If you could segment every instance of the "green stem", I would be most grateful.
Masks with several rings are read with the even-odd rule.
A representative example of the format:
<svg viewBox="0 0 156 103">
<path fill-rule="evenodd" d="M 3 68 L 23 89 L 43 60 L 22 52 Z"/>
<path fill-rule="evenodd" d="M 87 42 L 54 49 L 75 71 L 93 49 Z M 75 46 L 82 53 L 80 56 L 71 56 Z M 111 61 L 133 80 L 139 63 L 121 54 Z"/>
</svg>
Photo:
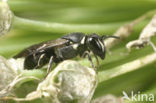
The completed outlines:
<svg viewBox="0 0 156 103">
<path fill-rule="evenodd" d="M 33 76 L 39 79 L 41 79 L 45 77 L 46 75 L 46 71 L 41 69 L 37 70 L 38 69 L 34 70 L 26 70 L 22 71 L 22 77 L 26 77 Z"/>
<path fill-rule="evenodd" d="M 150 54 L 141 58 L 135 60 L 125 64 L 119 66 L 105 71 L 99 72 L 98 76 L 99 78 L 99 82 L 102 82 L 115 77 L 125 74 L 129 72 L 134 71 L 149 64 L 154 62 L 155 60 L 156 62 L 156 53 L 151 53 L 153 54 Z"/>
<path fill-rule="evenodd" d="M 90 24 L 92 25 L 88 24 L 67 24 L 55 23 L 51 23 L 38 21 L 30 20 L 22 18 L 15 16 L 14 15 L 14 20 L 13 25 L 15 28 L 19 28 L 31 30 L 42 31 L 46 32 L 61 33 L 77 32 L 81 32 L 92 33 L 94 32 L 99 33 L 103 33 L 109 31 L 112 27 L 112 24 Z M 115 24 L 117 25 L 113 25 L 114 26 L 117 28 L 118 28 L 119 24 Z"/>
<path fill-rule="evenodd" d="M 119 26 L 123 24 L 123 22 L 118 23 L 114 24 L 67 24 L 57 23 L 53 23 L 38 21 L 26 19 L 15 16 L 14 15 L 14 20 L 13 24 L 15 28 L 20 28 L 24 29 L 40 31 L 56 33 L 65 33 L 74 32 L 78 32 L 93 33 L 93 32 L 98 33 L 102 33 L 110 31 L 115 31 L 111 29 L 113 28 L 117 29 Z M 137 21 L 134 22 L 136 22 L 135 24 L 143 20 L 147 17 L 152 17 L 156 12 L 156 10 L 152 10 L 146 13 L 142 16 L 140 17 L 141 19 Z"/>
<path fill-rule="evenodd" d="M 43 79 L 44 77 L 45 79 L 46 73 L 47 72 L 41 69 L 37 70 L 26 70 L 22 71 L 21 76 L 14 82 L 18 82 L 14 84 L 17 86 L 15 87 L 20 87 L 20 85 L 26 82 L 35 80 L 39 80 L 39 81 Z"/>
</svg>

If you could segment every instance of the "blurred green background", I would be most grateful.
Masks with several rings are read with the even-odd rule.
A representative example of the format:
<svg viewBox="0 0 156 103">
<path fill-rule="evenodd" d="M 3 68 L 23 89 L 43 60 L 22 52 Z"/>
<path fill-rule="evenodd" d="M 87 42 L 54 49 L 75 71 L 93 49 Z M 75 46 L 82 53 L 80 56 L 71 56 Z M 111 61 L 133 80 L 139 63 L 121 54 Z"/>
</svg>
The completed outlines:
<svg viewBox="0 0 156 103">
<path fill-rule="evenodd" d="M 93 30 L 84 33 L 90 33 L 94 31 L 100 35 L 106 34 L 111 36 L 118 28 L 126 23 L 128 23 L 142 15 L 148 11 L 156 9 L 156 0 L 95 0 L 50 0 L 9 0 L 8 3 L 13 13 L 17 16 L 23 18 L 50 23 L 57 23 L 73 25 L 78 25 L 80 26 L 85 24 L 89 25 L 95 25 L 102 26 L 104 31 L 100 31 L 96 28 Z M 112 94 L 119 97 L 122 96 L 122 92 L 123 90 L 130 93 L 132 90 L 136 92 L 141 91 L 141 93 L 151 93 L 156 94 L 156 62 L 130 72 L 126 73 L 122 75 L 106 80 L 100 82 L 95 92 L 94 97 L 95 98 L 109 94 Z M 25 28 L 25 25 L 17 25 L 16 19 L 14 20 L 10 32 L 6 35 L 0 38 L 0 54 L 7 58 L 10 58 L 26 47 L 27 47 L 33 44 L 48 40 L 52 40 L 60 37 L 68 32 L 68 30 L 59 30 L 62 32 L 56 31 L 43 31 L 36 28 L 29 27 Z M 133 40 L 138 38 L 140 33 L 145 26 L 149 22 L 151 18 L 148 18 L 143 21 L 135 26 L 134 30 L 131 35 L 131 36 L 121 42 L 114 47 L 109 50 L 113 53 L 110 55 L 107 54 L 105 61 L 100 61 L 101 65 L 99 69 L 99 78 L 101 78 L 102 73 L 105 71 L 110 70 L 116 67 L 135 60 L 142 57 L 154 52 L 152 48 L 148 46 L 139 50 L 133 50 L 127 55 L 123 55 L 128 52 L 125 46 L 129 41 Z M 152 41 L 156 44 L 156 37 L 152 37 Z M 83 60 L 78 58 L 79 61 L 83 63 L 88 59 Z M 80 32 L 84 30 L 78 28 L 77 31 Z M 41 27 L 45 25 L 37 25 Z"/>
</svg>

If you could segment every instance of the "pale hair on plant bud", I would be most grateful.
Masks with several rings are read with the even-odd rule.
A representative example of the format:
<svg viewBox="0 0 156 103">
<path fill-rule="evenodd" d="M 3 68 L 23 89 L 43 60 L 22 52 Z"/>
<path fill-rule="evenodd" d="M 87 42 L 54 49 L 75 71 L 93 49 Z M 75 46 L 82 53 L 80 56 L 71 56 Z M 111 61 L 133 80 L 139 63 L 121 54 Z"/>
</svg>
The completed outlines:
<svg viewBox="0 0 156 103">
<path fill-rule="evenodd" d="M 21 58 L 16 60 L 12 58 L 11 59 L 7 59 L 1 56 L 0 57 L 0 100 L 1 98 L 2 97 L 7 96 L 14 93 L 12 92 L 13 88 L 17 83 L 19 80 L 20 79 L 21 79 L 22 82 L 22 78 L 20 78 L 18 79 L 19 75 L 19 72 L 22 71 L 21 67 L 23 67 L 24 59 Z"/>
<path fill-rule="evenodd" d="M 81 65 L 77 62 L 76 61 L 66 60 L 59 64 L 48 76 L 45 80 L 38 85 L 37 91 L 34 91 L 38 94 L 39 92 L 42 96 L 40 97 L 44 97 L 50 99 L 51 99 L 52 103 L 62 103 L 71 102 L 77 100 L 77 103 L 90 103 L 92 97 L 95 89 L 97 85 L 97 78 L 96 71 L 93 70 L 95 69 L 85 67 Z M 33 94 L 34 96 L 34 93 Z M 30 95 L 29 96 L 30 98 Z"/>
<path fill-rule="evenodd" d="M 11 92 L 8 92 L 4 90 L 13 80 L 16 76 L 16 74 L 14 70 L 12 69 L 10 64 L 8 60 L 5 58 L 1 56 L 0 57 L 0 98 L 3 96 L 5 96 L 9 94 Z"/>
<path fill-rule="evenodd" d="M 61 62 L 46 78 L 46 79 L 40 83 L 39 84 L 36 90 L 36 91 L 30 93 L 24 98 L 8 97 L 8 99 L 12 99 L 16 101 L 30 101 L 36 99 L 40 99 L 45 103 L 69 103 L 67 102 L 73 103 L 71 102 L 78 103 L 90 103 L 96 87 L 98 82 L 97 81 L 97 75 L 96 71 L 92 68 L 85 67 L 79 64 L 78 62 L 70 60 L 68 60 Z"/>
<path fill-rule="evenodd" d="M 12 18 L 12 12 L 11 12 L 9 7 L 7 3 L 7 0 L 2 0 L 0 3 L 0 36 L 7 33 L 9 30 L 11 26 Z"/>
<path fill-rule="evenodd" d="M 16 74 L 14 70 L 11 68 L 10 64 L 7 59 L 3 58 L 5 57 L 0 56 L 0 91 L 13 80 Z"/>
</svg>

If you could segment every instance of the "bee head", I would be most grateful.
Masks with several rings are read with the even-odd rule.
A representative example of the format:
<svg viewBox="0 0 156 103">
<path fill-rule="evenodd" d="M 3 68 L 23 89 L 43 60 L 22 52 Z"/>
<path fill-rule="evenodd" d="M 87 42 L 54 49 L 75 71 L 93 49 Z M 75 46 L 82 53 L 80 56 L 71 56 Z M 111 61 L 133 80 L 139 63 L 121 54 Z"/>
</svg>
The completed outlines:
<svg viewBox="0 0 156 103">
<path fill-rule="evenodd" d="M 94 34 L 89 35 L 86 42 L 88 46 L 89 50 L 91 50 L 94 54 L 98 56 L 102 59 L 104 59 L 105 55 L 105 50 L 106 52 L 105 47 L 103 40 L 102 41 L 101 37 L 94 33 Z"/>
<path fill-rule="evenodd" d="M 112 36 L 104 36 L 106 35 L 100 36 L 94 33 L 90 35 L 89 35 L 86 42 L 89 48 L 94 54 L 98 56 L 102 59 L 106 58 L 105 57 L 106 49 L 105 45 L 104 40 L 108 38 L 118 38 L 120 37 Z"/>
</svg>

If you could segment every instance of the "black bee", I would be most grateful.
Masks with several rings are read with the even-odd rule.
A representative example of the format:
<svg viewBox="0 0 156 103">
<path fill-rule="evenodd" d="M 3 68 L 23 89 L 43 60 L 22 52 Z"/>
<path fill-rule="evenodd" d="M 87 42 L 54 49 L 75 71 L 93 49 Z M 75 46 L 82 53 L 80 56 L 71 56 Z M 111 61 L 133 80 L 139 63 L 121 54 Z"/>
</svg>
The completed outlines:
<svg viewBox="0 0 156 103">
<path fill-rule="evenodd" d="M 14 58 L 18 58 L 25 57 L 24 65 L 24 69 L 35 69 L 40 68 L 49 63 L 48 66 L 48 72 L 49 72 L 53 63 L 53 62 L 58 63 L 64 60 L 73 58 L 77 56 L 78 54 L 80 57 L 84 57 L 87 55 L 90 62 L 91 62 L 92 66 L 93 67 L 94 67 L 90 54 L 92 51 L 98 61 L 97 56 L 98 56 L 102 59 L 106 58 L 105 57 L 106 48 L 104 42 L 105 39 L 108 38 L 118 38 L 120 37 L 112 36 L 100 36 L 94 33 L 89 35 L 85 35 L 84 33 L 78 32 L 74 32 L 57 39 L 48 41 L 33 45 L 27 48 L 15 56 L 14 57 Z"/>
</svg>

